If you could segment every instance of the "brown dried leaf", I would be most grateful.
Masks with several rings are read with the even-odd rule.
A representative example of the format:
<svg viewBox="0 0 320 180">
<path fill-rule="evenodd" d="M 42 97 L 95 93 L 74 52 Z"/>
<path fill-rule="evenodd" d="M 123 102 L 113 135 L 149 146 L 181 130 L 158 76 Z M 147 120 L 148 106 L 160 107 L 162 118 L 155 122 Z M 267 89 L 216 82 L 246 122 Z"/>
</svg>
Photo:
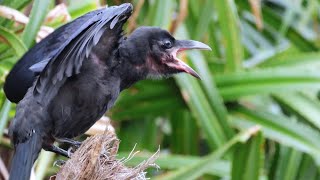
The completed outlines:
<svg viewBox="0 0 320 180">
<path fill-rule="evenodd" d="M 255 18 L 256 25 L 259 30 L 262 30 L 263 28 L 263 23 L 261 9 L 261 0 L 249 0 L 249 1 L 251 8 L 253 14 Z"/>
</svg>

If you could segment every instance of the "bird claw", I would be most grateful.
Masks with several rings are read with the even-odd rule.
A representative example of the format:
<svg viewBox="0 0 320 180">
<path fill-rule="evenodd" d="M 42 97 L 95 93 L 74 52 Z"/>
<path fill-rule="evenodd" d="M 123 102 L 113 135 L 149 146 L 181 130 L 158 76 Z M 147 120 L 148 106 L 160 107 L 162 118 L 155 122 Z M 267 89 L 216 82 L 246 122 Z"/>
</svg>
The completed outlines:
<svg viewBox="0 0 320 180">
<path fill-rule="evenodd" d="M 70 147 L 67 152 L 70 159 L 71 157 L 71 155 L 75 152 L 71 152 L 73 151 L 72 147 Z"/>
<path fill-rule="evenodd" d="M 76 150 L 81 146 L 82 142 L 75 141 L 75 143 L 70 146 L 72 147 Z"/>
<path fill-rule="evenodd" d="M 62 166 L 67 162 L 63 160 L 56 160 L 55 162 L 54 160 L 53 166 L 61 167 Z"/>
<path fill-rule="evenodd" d="M 65 143 L 70 144 L 70 145 L 75 147 L 77 150 L 81 145 L 83 143 L 72 139 L 66 138 L 56 138 L 56 142 L 57 141 L 61 143 Z"/>
<path fill-rule="evenodd" d="M 70 158 L 71 156 L 80 146 L 74 145 L 73 145 L 71 146 L 70 146 L 68 150 L 67 149 L 68 155 Z"/>
</svg>

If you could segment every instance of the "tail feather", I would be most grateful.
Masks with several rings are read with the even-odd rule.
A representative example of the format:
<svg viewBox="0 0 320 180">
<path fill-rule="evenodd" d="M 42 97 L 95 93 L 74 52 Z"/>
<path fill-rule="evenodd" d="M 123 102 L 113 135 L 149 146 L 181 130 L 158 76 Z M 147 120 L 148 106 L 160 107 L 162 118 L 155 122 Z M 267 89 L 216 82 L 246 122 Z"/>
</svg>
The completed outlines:
<svg viewBox="0 0 320 180">
<path fill-rule="evenodd" d="M 42 140 L 41 136 L 36 133 L 32 133 L 32 135 L 29 139 L 22 143 L 19 143 L 15 145 L 15 151 L 11 166 L 9 180 L 29 180 L 32 167 L 34 163 L 37 158 L 42 147 Z"/>
</svg>

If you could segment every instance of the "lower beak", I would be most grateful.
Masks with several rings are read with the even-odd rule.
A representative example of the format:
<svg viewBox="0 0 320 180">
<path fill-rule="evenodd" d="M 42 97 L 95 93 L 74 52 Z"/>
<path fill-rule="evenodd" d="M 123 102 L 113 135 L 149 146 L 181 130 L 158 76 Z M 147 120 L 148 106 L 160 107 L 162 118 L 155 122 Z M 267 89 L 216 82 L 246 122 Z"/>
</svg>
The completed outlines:
<svg viewBox="0 0 320 180">
<path fill-rule="evenodd" d="M 176 61 L 172 62 L 171 61 L 168 65 L 180 71 L 185 72 L 195 77 L 200 79 L 200 77 L 196 71 L 195 71 L 189 66 L 184 62 L 178 58 L 177 59 L 177 54 L 185 50 L 197 49 L 204 50 L 211 50 L 211 48 L 207 45 L 201 42 L 192 40 L 176 40 L 173 48 L 172 49 L 172 54 Z"/>
</svg>

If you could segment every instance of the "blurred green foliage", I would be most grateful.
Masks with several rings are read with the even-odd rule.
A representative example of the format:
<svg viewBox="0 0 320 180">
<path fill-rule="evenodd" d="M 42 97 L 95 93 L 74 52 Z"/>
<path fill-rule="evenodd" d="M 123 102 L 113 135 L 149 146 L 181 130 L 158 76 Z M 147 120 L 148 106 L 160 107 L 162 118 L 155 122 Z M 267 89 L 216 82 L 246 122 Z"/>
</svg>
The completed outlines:
<svg viewBox="0 0 320 180">
<path fill-rule="evenodd" d="M 121 142 L 119 158 L 128 154 L 136 143 L 136 149 L 144 151 L 127 163 L 134 166 L 160 147 L 162 152 L 157 162 L 161 169 L 157 171 L 152 169 L 148 175 L 160 179 L 227 179 L 239 180 L 272 179 L 278 180 L 307 179 L 320 179 L 320 103 L 318 94 L 320 86 L 320 55 L 318 51 L 320 47 L 319 1 L 315 0 L 288 1 L 284 0 L 203 0 L 133 0 L 133 5 L 139 10 L 138 15 L 127 27 L 128 32 L 141 25 L 157 26 L 173 31 L 176 38 L 193 39 L 209 44 L 212 48 L 213 52 L 204 52 L 194 51 L 183 54 L 182 58 L 198 71 L 203 80 L 200 81 L 188 75 L 178 75 L 173 78 L 159 81 L 146 80 L 123 92 L 115 106 L 107 115 L 112 119 Z M 0 76 L 2 85 L 9 70 L 24 52 L 35 43 L 35 37 L 41 25 L 46 24 L 44 20 L 49 10 L 53 9 L 60 1 L 44 0 L 3 0 L 2 5 L 30 14 L 30 23 L 25 27 L 0 17 Z M 105 4 L 111 5 L 120 4 L 121 0 L 99 1 L 90 0 L 78 1 L 66 0 L 68 11 L 73 19 Z M 0 128 L 1 144 L 5 150 L 9 150 L 7 137 L 5 134 L 8 122 L 14 116 L 14 108 L 1 91 Z M 56 172 L 51 163 L 56 157 L 53 153 L 41 154 L 36 171 L 39 180 Z M 57 27 L 63 23 L 53 25 Z M 136 7 L 141 5 L 141 9 Z"/>
</svg>

